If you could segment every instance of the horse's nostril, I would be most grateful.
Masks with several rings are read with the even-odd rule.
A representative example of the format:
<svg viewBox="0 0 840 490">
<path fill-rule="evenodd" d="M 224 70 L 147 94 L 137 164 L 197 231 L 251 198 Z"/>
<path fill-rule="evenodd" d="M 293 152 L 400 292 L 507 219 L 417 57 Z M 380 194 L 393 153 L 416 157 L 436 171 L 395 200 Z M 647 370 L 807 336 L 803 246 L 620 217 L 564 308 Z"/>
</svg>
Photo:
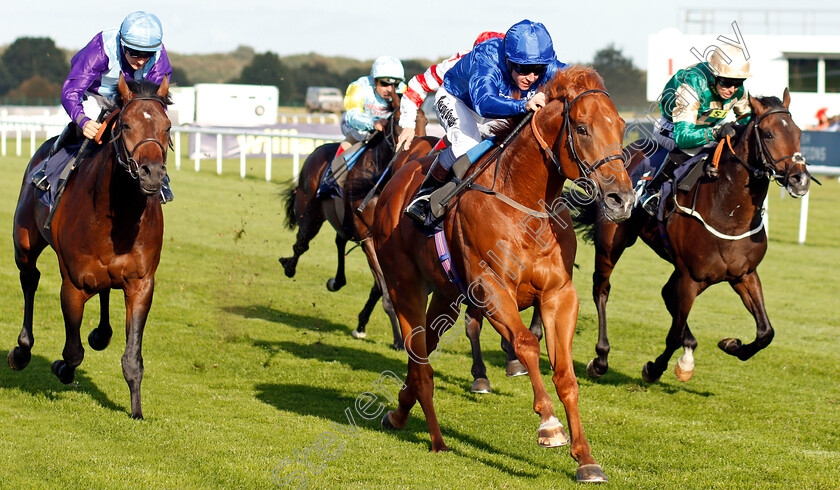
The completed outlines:
<svg viewBox="0 0 840 490">
<path fill-rule="evenodd" d="M 622 208 L 622 199 L 618 193 L 608 193 L 605 200 L 608 207 L 613 208 Z"/>
</svg>

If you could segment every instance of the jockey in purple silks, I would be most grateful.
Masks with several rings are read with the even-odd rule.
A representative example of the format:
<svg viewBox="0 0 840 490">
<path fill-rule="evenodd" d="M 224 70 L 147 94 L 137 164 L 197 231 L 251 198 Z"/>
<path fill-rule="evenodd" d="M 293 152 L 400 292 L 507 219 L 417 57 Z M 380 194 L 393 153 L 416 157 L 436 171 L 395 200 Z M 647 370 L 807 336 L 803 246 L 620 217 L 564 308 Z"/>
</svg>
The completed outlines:
<svg viewBox="0 0 840 490">
<path fill-rule="evenodd" d="M 96 34 L 90 42 L 72 58 L 70 72 L 62 88 L 61 102 L 71 119 L 71 123 L 65 128 L 49 155 L 55 154 L 61 147 L 78 143 L 82 136 L 92 140 L 101 126 L 100 122 L 87 116 L 83 107 L 83 101 L 93 96 L 102 107 L 99 97 L 109 100 L 115 99 L 120 73 L 127 80 L 141 81 L 146 80 L 160 84 L 165 76 L 171 77 L 172 69 L 162 41 L 162 26 L 155 14 L 139 11 L 129 14 L 118 29 L 106 30 Z M 161 192 L 161 201 L 165 203 L 173 199 L 168 174 Z M 41 181 L 43 176 L 36 174 L 35 180 Z"/>
</svg>

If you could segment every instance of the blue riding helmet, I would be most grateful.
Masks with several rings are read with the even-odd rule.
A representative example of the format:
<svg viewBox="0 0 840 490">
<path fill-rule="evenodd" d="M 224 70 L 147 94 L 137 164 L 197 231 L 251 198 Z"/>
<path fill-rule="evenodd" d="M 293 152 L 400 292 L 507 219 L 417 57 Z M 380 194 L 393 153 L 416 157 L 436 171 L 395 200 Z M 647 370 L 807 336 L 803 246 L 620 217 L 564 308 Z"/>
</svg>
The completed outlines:
<svg viewBox="0 0 840 490">
<path fill-rule="evenodd" d="M 504 39 L 504 51 L 509 62 L 524 65 L 547 65 L 556 59 L 552 39 L 544 25 L 538 22 L 533 22 L 526 19 L 515 24 L 506 32 Z"/>
<path fill-rule="evenodd" d="M 120 28 L 120 39 L 123 46 L 134 51 L 154 53 L 159 52 L 162 46 L 162 27 L 158 18 L 153 14 L 141 11 L 129 14 L 123 21 Z"/>
</svg>

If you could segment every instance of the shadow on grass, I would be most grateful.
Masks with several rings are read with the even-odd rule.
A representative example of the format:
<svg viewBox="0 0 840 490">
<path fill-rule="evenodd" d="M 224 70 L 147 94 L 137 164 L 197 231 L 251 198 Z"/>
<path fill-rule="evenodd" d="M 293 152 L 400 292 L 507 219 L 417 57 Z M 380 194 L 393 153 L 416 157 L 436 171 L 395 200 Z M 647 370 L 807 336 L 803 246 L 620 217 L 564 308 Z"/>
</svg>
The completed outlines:
<svg viewBox="0 0 840 490">
<path fill-rule="evenodd" d="M 349 333 L 353 327 L 328 321 L 322 318 L 294 313 L 286 312 L 262 305 L 252 305 L 250 306 L 241 306 L 227 307 L 223 308 L 226 312 L 248 318 L 254 318 L 276 323 L 282 323 L 295 328 L 320 332 L 340 332 Z"/>
<path fill-rule="evenodd" d="M 652 389 L 658 390 L 668 394 L 672 394 L 682 392 L 704 397 L 714 396 L 714 392 L 704 391 L 698 391 L 691 389 L 687 383 L 683 382 L 676 382 L 679 384 L 671 384 L 666 381 L 666 377 L 670 375 L 673 376 L 673 371 L 669 369 L 664 372 L 660 381 L 656 383 L 646 383 L 641 376 L 641 368 L 637 377 L 631 377 L 611 367 L 603 377 L 594 380 L 589 378 L 586 372 L 586 365 L 582 363 L 575 361 L 574 366 L 575 373 L 578 378 L 587 380 L 593 384 L 602 385 L 608 385 L 618 387 L 624 386 L 630 391 L 648 391 Z"/>
<path fill-rule="evenodd" d="M 33 355 L 29 365 L 21 371 L 12 370 L 5 362 L 0 367 L 0 388 L 11 389 L 16 389 L 33 396 L 43 396 L 52 401 L 59 400 L 62 392 L 82 392 L 87 394 L 102 407 L 116 412 L 131 413 L 123 406 L 117 405 L 86 376 L 82 367 L 76 368 L 74 382 L 69 385 L 63 385 L 51 371 L 52 362 L 43 356 Z M 126 390 L 126 398 L 128 394 Z"/>
<path fill-rule="evenodd" d="M 384 411 L 369 420 L 362 417 L 354 409 L 356 399 L 345 396 L 342 392 L 327 388 L 320 388 L 299 384 L 260 384 L 255 387 L 257 399 L 282 411 L 317 417 L 330 421 L 335 435 L 346 441 L 353 437 L 353 422 L 361 430 L 379 431 L 403 442 L 430 447 L 428 432 L 419 404 L 414 407 L 405 428 L 398 430 L 384 430 L 380 424 Z M 455 440 L 464 445 L 468 445 L 479 450 L 466 452 L 456 449 L 452 450 L 454 454 L 469 458 L 513 476 L 527 478 L 537 478 L 546 471 L 557 471 L 554 467 L 532 460 L 512 451 L 510 446 L 492 445 L 485 440 L 451 427 L 444 418 L 441 422 L 444 440 Z M 483 454 L 494 455 L 513 460 L 508 463 L 496 461 L 481 456 Z M 532 470 L 521 470 L 522 464 L 533 466 Z M 487 433 L 496 433 L 498 428 L 488 427 Z M 387 403 L 388 399 L 382 399 L 382 403 Z M 574 471 L 568 474 L 573 478 Z M 348 415 L 348 409 L 352 419 Z"/>
</svg>

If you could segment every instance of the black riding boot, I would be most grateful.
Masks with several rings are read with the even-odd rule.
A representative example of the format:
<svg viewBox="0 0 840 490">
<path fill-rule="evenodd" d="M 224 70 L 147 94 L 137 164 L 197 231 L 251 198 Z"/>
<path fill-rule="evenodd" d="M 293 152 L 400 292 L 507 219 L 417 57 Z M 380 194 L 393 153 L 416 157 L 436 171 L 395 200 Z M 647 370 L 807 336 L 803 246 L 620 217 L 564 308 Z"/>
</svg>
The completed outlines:
<svg viewBox="0 0 840 490">
<path fill-rule="evenodd" d="M 42 191 L 48 191 L 50 185 L 47 180 L 46 171 L 47 161 L 57 153 L 61 148 L 75 145 L 83 141 L 83 135 L 77 123 L 71 122 L 64 128 L 51 147 L 47 158 L 41 162 L 40 167 L 32 176 L 32 184 Z"/>
<path fill-rule="evenodd" d="M 443 167 L 436 158 L 429 170 L 424 180 L 419 189 L 406 209 L 405 213 L 420 224 L 424 226 L 426 225 L 430 209 L 430 205 L 429 201 L 431 193 L 444 185 L 449 179 L 450 170 Z"/>
<path fill-rule="evenodd" d="M 689 156 L 682 153 L 672 152 L 667 155 L 665 160 L 658 171 L 646 186 L 644 192 L 640 198 L 641 204 L 644 210 L 653 217 L 656 213 L 660 198 L 660 190 L 663 183 L 670 179 L 674 178 L 675 171 Z"/>
</svg>

